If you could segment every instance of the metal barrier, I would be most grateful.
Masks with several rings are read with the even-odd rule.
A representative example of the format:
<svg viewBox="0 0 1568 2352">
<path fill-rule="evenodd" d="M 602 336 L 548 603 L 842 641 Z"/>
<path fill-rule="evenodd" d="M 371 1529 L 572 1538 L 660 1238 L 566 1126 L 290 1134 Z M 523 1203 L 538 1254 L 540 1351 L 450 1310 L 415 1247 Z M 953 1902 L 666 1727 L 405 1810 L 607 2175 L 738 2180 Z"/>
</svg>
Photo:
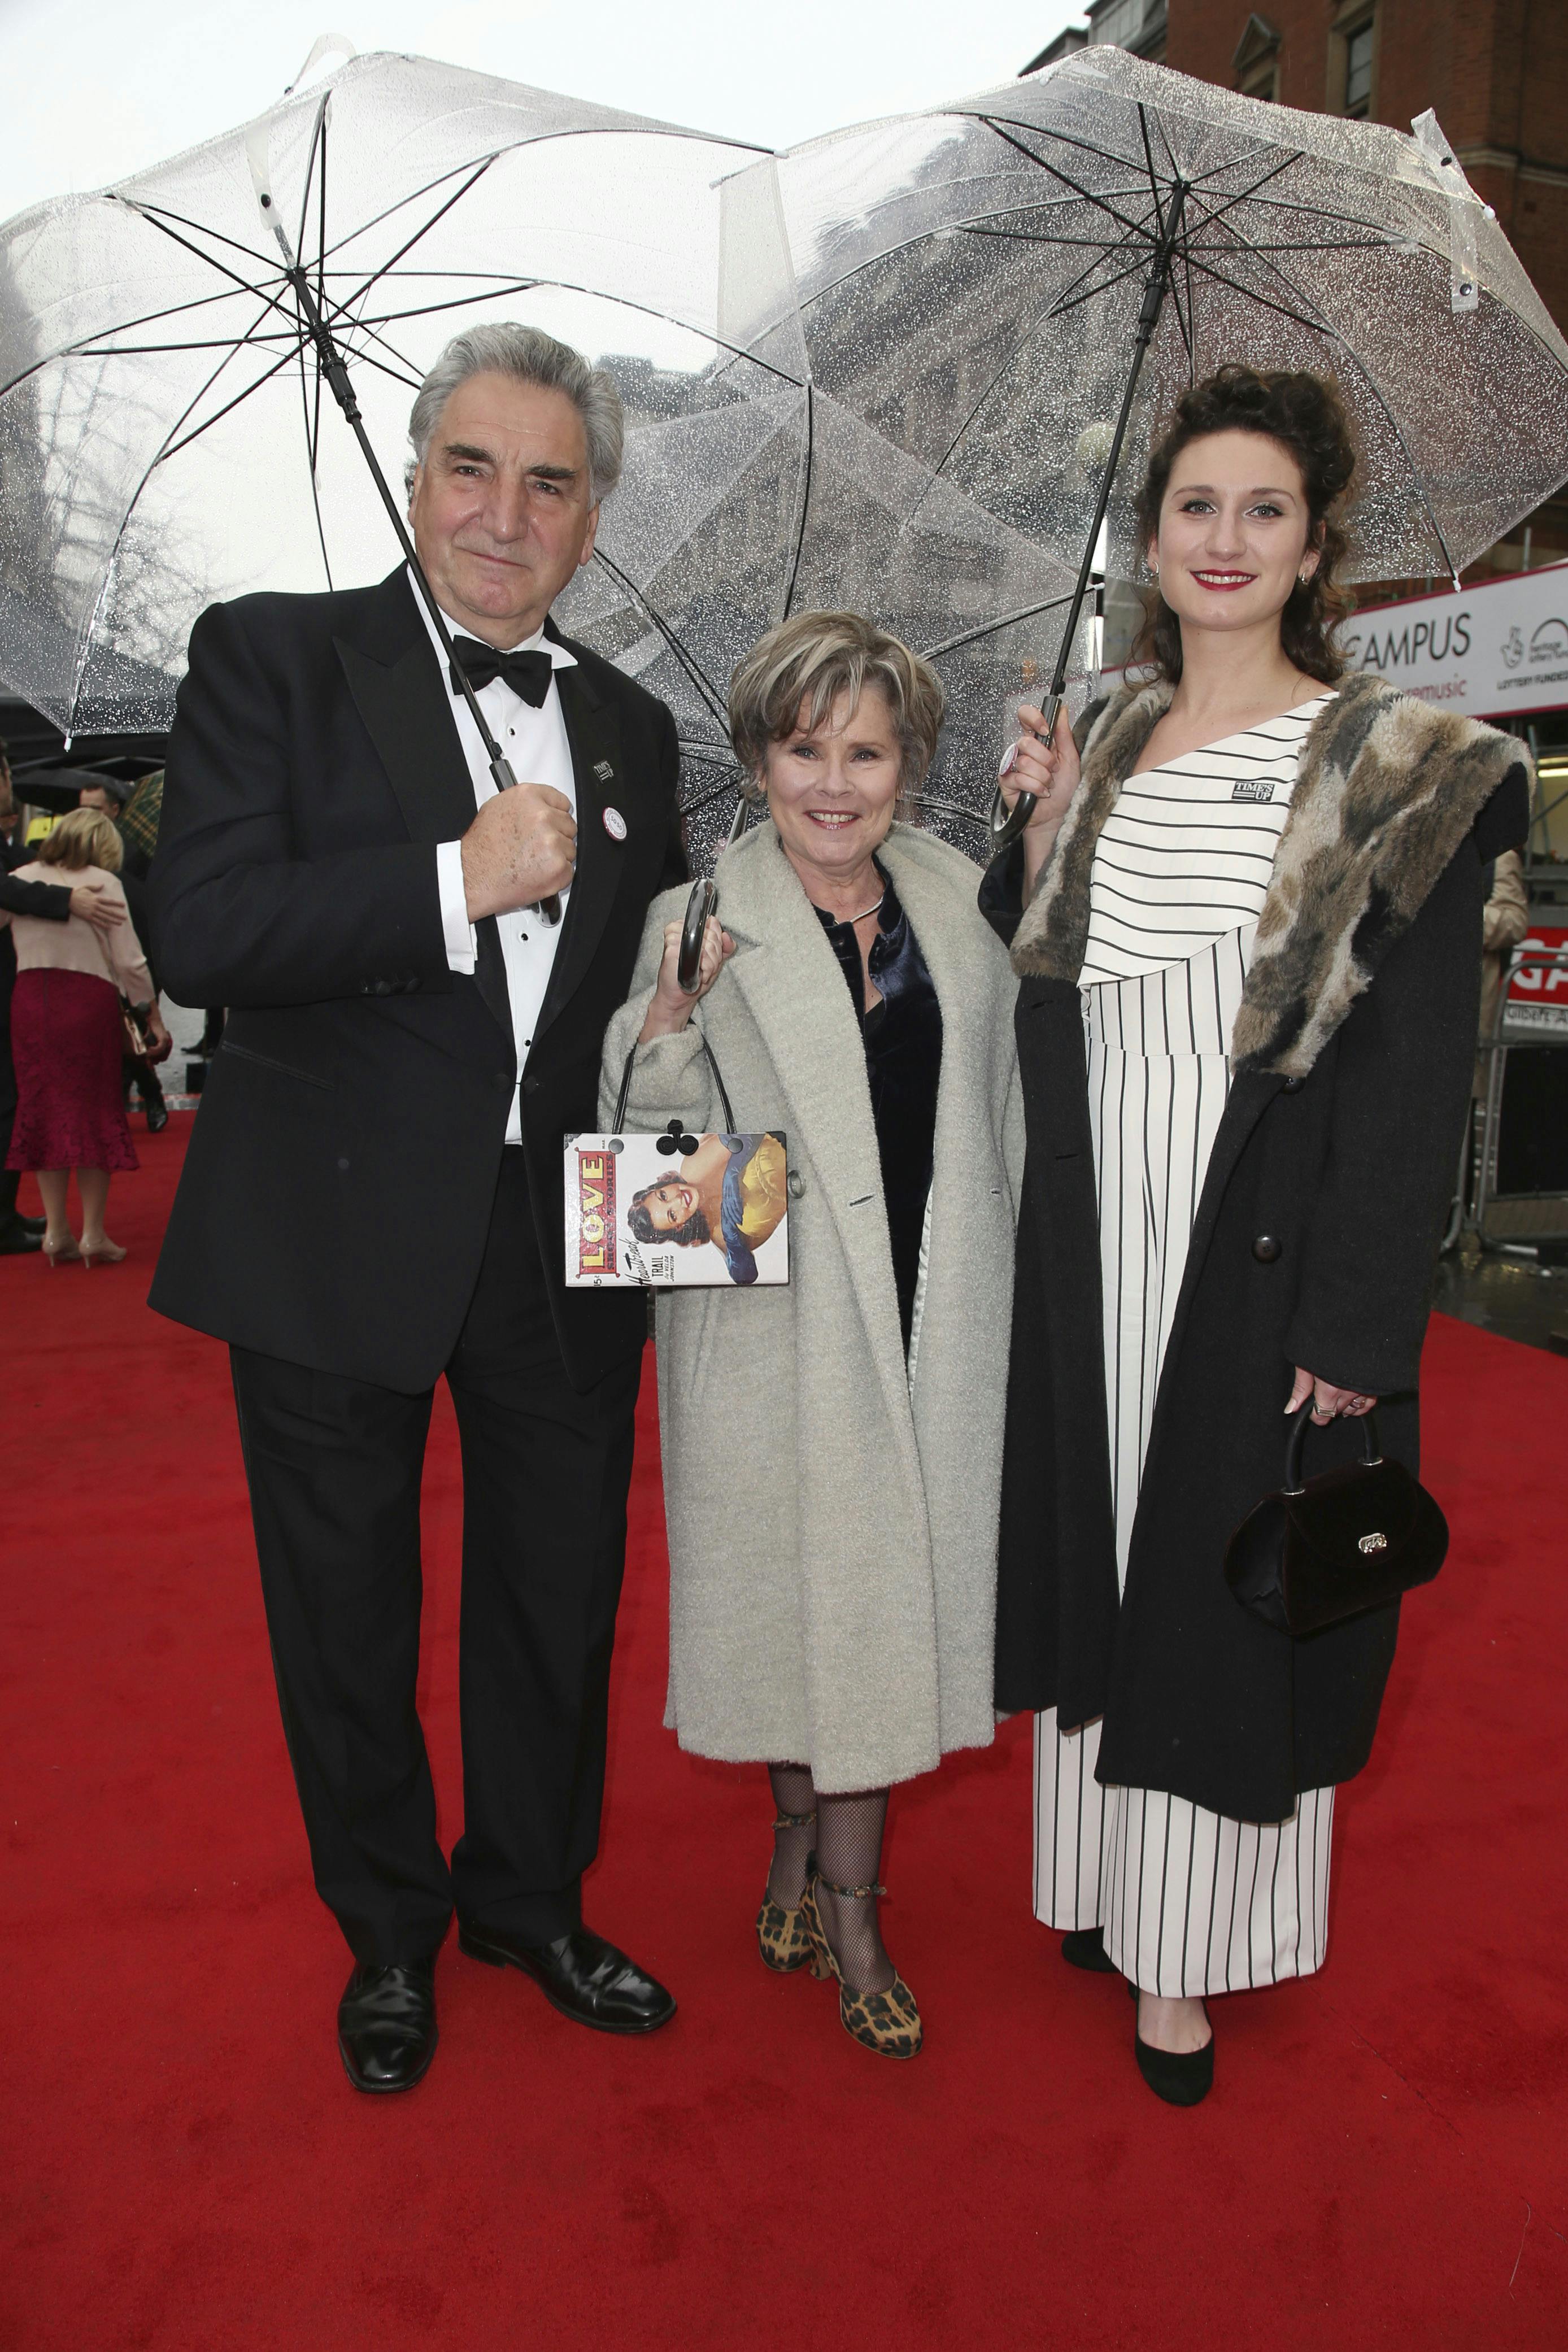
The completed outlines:
<svg viewBox="0 0 1568 2352">
<path fill-rule="evenodd" d="M 1568 1191 L 1562 1188 L 1506 1193 L 1498 1190 L 1498 1166 L 1504 1077 L 1510 1054 L 1545 1047 L 1568 1048 L 1568 1024 L 1560 1030 L 1529 1022 L 1523 1017 L 1529 1010 L 1511 995 L 1512 985 L 1521 971 L 1540 972 L 1543 997 L 1556 975 L 1568 982 L 1568 949 L 1545 949 L 1527 943 L 1510 951 L 1503 969 L 1489 1025 L 1479 1041 L 1478 1056 L 1485 1079 L 1479 1104 L 1473 1102 L 1461 1154 L 1454 1209 L 1445 1247 L 1466 1236 L 1481 1249 L 1525 1248 L 1539 1243 L 1568 1240 Z M 1478 1139 L 1476 1112 L 1480 1114 Z"/>
</svg>

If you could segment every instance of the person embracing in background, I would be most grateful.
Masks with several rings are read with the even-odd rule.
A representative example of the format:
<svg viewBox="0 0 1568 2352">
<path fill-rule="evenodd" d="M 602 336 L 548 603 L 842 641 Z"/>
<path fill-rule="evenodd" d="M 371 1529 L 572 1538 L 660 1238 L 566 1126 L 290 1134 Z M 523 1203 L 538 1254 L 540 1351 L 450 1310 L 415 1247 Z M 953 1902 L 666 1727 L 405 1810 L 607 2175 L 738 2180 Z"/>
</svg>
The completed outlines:
<svg viewBox="0 0 1568 2352">
<path fill-rule="evenodd" d="M 669 894 L 651 908 L 629 997 L 605 1037 L 601 1110 L 608 1119 L 631 1055 L 630 1123 L 710 1128 L 718 1111 L 704 1034 L 744 1131 L 777 1130 L 788 1145 L 789 1286 L 672 1291 L 658 1299 L 660 1420 L 672 1581 L 668 1721 L 691 1753 L 768 1766 L 778 1817 L 757 1939 L 766 1965 L 837 1979 L 843 2026 L 873 2053 L 909 2059 L 923 2038 L 918 2004 L 882 1944 L 878 1883 L 889 1785 L 933 1769 L 950 1750 L 990 1744 L 996 1528 L 1016 1192 L 1023 1145 L 1006 957 L 974 908 L 974 868 L 961 854 L 895 817 L 933 758 L 943 704 L 935 674 L 900 642 L 851 613 L 803 613 L 769 632 L 735 672 L 729 704 L 733 748 L 768 816 L 721 856 L 722 929 L 710 921 L 696 1005 L 677 980 L 683 898 Z M 778 1202 L 763 1169 L 736 1238 L 773 1231 Z M 708 1221 L 697 1184 L 677 1184 L 662 1218 Z"/>
<path fill-rule="evenodd" d="M 42 1253 L 50 1266 L 79 1259 L 87 1268 L 123 1261 L 127 1251 L 108 1236 L 104 1223 L 110 1175 L 139 1167 L 125 1118 L 121 1073 L 126 1034 L 121 999 L 145 1018 L 154 1044 L 166 1037 L 153 983 L 118 878 L 121 842 L 110 818 L 96 810 L 78 808 L 57 822 L 31 860 L 10 876 L 11 893 L 41 884 L 60 886 L 68 918 L 61 926 L 52 907 L 11 910 L 0 898 L 0 918 L 15 933 L 16 976 L 9 1016 L 17 1100 L 6 1165 L 11 1175 L 35 1171 L 46 1212 Z M 83 1223 L 79 1242 L 68 1224 L 68 1187 L 75 1170 Z"/>
<path fill-rule="evenodd" d="M 355 1958 L 337 2020 L 343 2066 L 360 2091 L 399 2093 L 421 2079 L 437 2048 L 434 1962 L 456 1905 L 463 1949 L 525 1974 L 571 2019 L 610 2032 L 647 2033 L 675 2013 L 668 1991 L 582 1920 L 581 1880 L 599 1837 L 610 1672 L 646 1318 L 641 1299 L 565 1291 L 562 1136 L 594 1125 L 604 1027 L 626 994 L 648 900 L 682 874 L 674 722 L 665 706 L 552 624 L 552 603 L 592 555 L 601 504 L 619 475 L 624 423 L 612 379 L 539 330 L 494 324 L 458 335 L 424 382 L 411 415 L 413 539 L 489 726 L 521 782 L 498 795 L 479 732 L 405 568 L 372 588 L 321 596 L 259 595 L 210 609 L 196 625 L 169 749 L 152 887 L 159 970 L 179 1002 L 227 1006 L 151 1299 L 160 1311 L 227 1340 L 279 1697 L 318 1885 Z M 459 1678 L 465 1825 L 450 1864 L 437 1839 L 435 1793 L 416 1706 L 421 1597 L 419 1489 L 435 1383 L 444 1373 L 458 1413 L 465 1478 Z M 565 908 L 558 928 L 538 912 L 553 893 Z"/>
<path fill-rule="evenodd" d="M 1373 675 L 1346 677 L 1331 633 L 1348 603 L 1334 583 L 1355 458 L 1340 400 L 1316 377 L 1230 367 L 1187 393 L 1152 451 L 1141 504 L 1142 540 L 1160 585 L 1146 681 L 1123 684 L 1071 739 L 1022 740 L 1003 789 L 1038 794 L 1029 829 L 988 875 L 982 895 L 1020 974 L 1016 1026 L 1029 1130 L 1013 1327 L 997 1624 L 997 1706 L 1037 1711 L 1035 1908 L 1080 1968 L 1120 1969 L 1138 1990 L 1137 2061 L 1151 2088 L 1173 2105 L 1195 2104 L 1214 2079 L 1207 1997 L 1314 1971 L 1324 1960 L 1334 1790 L 1366 1764 L 1397 1633 L 1397 1603 L 1359 1614 L 1297 1643 L 1237 1604 L 1222 1574 L 1229 1534 L 1281 1477 L 1286 1413 L 1312 1400 L 1309 1471 L 1348 1460 L 1361 1442 L 1351 1423 L 1378 1402 L 1383 1452 L 1415 1468 L 1419 1359 L 1475 1051 L 1484 866 L 1526 834 L 1529 769 L 1515 740 L 1405 697 Z"/>
</svg>

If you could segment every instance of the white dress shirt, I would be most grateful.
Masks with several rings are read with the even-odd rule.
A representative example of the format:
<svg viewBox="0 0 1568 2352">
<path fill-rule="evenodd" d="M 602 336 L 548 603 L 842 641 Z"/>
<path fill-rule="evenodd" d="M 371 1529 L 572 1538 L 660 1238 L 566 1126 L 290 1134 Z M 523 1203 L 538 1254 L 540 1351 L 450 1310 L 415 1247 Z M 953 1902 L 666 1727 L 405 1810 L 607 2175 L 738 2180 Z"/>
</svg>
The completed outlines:
<svg viewBox="0 0 1568 2352">
<path fill-rule="evenodd" d="M 491 731 L 518 780 L 553 788 L 575 808 L 574 773 L 561 698 L 553 678 L 542 706 L 535 710 L 499 676 L 476 695 Z M 521 1145 L 521 1082 L 555 958 L 563 925 L 544 925 L 529 908 L 497 916 L 513 1028 L 519 1087 L 514 1086 L 505 1141 Z M 478 936 L 468 917 L 459 841 L 439 844 L 435 856 L 448 968 L 472 976 L 477 965 Z M 497 793 L 478 728 L 462 695 L 452 687 L 447 656 L 417 589 L 414 593 L 448 695 L 472 783 L 477 811 Z M 573 654 L 544 636 L 542 629 L 506 651 L 538 650 L 547 654 L 554 670 L 576 666 Z M 447 614 L 454 635 L 472 634 L 461 622 Z M 562 893 L 563 924 L 570 891 Z"/>
</svg>

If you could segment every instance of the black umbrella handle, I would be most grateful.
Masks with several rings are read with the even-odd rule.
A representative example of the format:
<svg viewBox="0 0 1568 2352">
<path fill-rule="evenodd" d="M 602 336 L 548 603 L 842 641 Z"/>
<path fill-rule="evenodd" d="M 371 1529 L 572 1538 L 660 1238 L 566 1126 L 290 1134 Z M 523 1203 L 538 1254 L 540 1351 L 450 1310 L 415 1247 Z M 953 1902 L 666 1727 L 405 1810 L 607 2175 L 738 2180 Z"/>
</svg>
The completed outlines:
<svg viewBox="0 0 1568 2352">
<path fill-rule="evenodd" d="M 1046 724 L 1037 740 L 1053 742 L 1058 715 L 1066 697 L 1067 677 L 1073 642 L 1089 587 L 1099 534 L 1105 519 L 1140 377 L 1168 288 L 1172 258 L 1184 218 L 1187 184 L 1176 181 L 1146 284 L 1139 316 L 1132 358 L 1110 449 L 1103 467 L 1094 509 L 1048 694 L 1042 708 Z M 1021 791 L 1009 812 L 998 782 L 989 815 L 992 856 L 999 855 L 1021 836 L 1036 809 L 1037 795 Z"/>
<path fill-rule="evenodd" d="M 285 255 L 287 278 L 294 292 L 330 390 L 355 436 L 447 660 L 448 671 L 476 725 L 497 791 L 511 790 L 518 782 L 489 727 L 468 678 L 456 660 L 450 629 L 429 583 L 408 530 L 370 441 L 345 362 L 310 288 L 307 272 L 293 253 L 270 194 L 258 189 L 258 201 Z M 561 922 L 560 896 L 552 893 L 531 910 L 546 928 Z"/>
</svg>

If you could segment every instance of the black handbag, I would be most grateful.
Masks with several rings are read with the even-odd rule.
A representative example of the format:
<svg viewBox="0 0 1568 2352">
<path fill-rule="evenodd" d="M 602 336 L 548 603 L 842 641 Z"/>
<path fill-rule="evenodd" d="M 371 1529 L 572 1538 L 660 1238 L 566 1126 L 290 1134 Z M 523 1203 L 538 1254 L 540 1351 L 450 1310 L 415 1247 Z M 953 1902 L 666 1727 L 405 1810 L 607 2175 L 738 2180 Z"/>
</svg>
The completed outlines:
<svg viewBox="0 0 1568 2352">
<path fill-rule="evenodd" d="M 1448 1528 L 1438 1505 L 1403 1465 L 1381 1456 L 1373 1413 L 1362 1420 L 1364 1459 L 1303 1479 L 1303 1446 L 1312 1408 L 1310 1398 L 1292 1419 L 1288 1438 L 1284 1487 L 1258 1505 L 1230 1537 L 1224 1572 L 1236 1600 L 1278 1629 L 1300 1639 L 1382 1604 L 1436 1577 L 1448 1549 Z"/>
</svg>

